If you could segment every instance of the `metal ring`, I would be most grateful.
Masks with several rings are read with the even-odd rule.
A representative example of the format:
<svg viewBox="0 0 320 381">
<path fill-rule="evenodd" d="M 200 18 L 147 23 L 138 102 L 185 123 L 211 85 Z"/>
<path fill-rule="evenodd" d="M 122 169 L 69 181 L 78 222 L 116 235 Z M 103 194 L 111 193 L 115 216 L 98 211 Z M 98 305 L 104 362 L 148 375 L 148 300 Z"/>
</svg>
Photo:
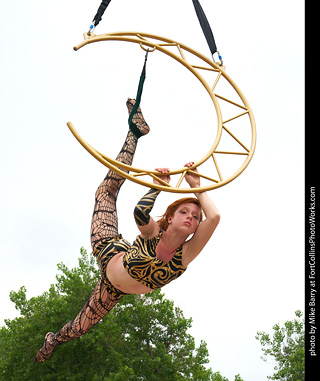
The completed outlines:
<svg viewBox="0 0 320 381">
<path fill-rule="evenodd" d="M 142 41 L 140 44 L 140 46 L 144 51 L 148 51 L 150 53 L 156 50 L 156 47 L 152 47 L 154 48 L 150 50 L 151 49 L 146 49 L 143 45 Z"/>
<path fill-rule="evenodd" d="M 82 139 L 75 129 L 71 122 L 67 123 L 70 130 L 83 147 L 100 162 L 123 177 L 142 185 L 173 193 L 195 193 L 215 189 L 225 185 L 229 183 L 241 174 L 251 161 L 255 149 L 256 139 L 256 131 L 254 118 L 250 106 L 238 87 L 225 72 L 225 68 L 213 62 L 208 58 L 186 46 L 170 39 L 151 34 L 132 32 L 119 32 L 114 33 L 92 36 L 74 47 L 75 51 L 88 44 L 103 41 L 121 41 L 139 44 L 142 49 L 146 50 L 143 45 L 148 46 L 154 50 L 151 51 L 157 50 L 173 58 L 180 63 L 196 76 L 205 88 L 211 98 L 215 108 L 217 116 L 217 133 L 216 138 L 211 148 L 203 158 L 194 163 L 192 167 L 188 168 L 184 167 L 176 170 L 171 170 L 167 175 L 180 175 L 179 179 L 176 186 L 166 184 L 158 177 L 159 173 L 153 170 L 136 168 L 119 162 L 99 152 Z M 226 127 L 226 124 L 243 117 L 249 119 L 251 134 L 251 144 L 248 148 L 230 129 Z M 228 155 L 235 155 L 245 157 L 244 163 L 230 176 L 225 179 L 221 170 L 217 156 L 223 157 L 228 157 Z M 191 171 L 198 167 L 200 177 L 207 180 L 210 184 L 197 188 L 182 188 L 180 187 L 187 173 Z M 233 88 L 240 99 L 239 104 L 214 92 L 217 84 L 222 78 L 228 82 Z M 220 140 L 223 133 L 232 137 L 239 145 L 239 151 L 227 151 L 219 149 Z M 233 117 L 223 120 L 219 102 L 228 102 L 239 111 Z M 200 73 L 201 70 L 210 70 L 218 74 L 215 82 L 212 87 L 207 83 Z M 201 173 L 200 166 L 209 160 L 212 160 L 212 165 L 216 168 L 217 177 L 214 177 L 210 174 Z M 186 60 L 184 52 L 190 53 L 203 61 L 203 66 L 192 65 Z M 155 177 L 162 185 L 157 184 L 141 179 L 144 175 L 153 180 Z M 177 48 L 177 55 L 165 47 L 174 46 Z M 159 41 L 158 44 L 151 40 Z"/>
</svg>

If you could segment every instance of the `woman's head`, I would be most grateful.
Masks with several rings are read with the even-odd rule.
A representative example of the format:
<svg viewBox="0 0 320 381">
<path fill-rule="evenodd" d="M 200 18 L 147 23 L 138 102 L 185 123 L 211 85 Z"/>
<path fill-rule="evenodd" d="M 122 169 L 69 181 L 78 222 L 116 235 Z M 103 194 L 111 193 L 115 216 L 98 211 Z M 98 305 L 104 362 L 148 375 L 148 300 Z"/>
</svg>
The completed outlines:
<svg viewBox="0 0 320 381">
<path fill-rule="evenodd" d="M 188 198 L 184 198 L 177 200 L 168 206 L 166 212 L 162 215 L 161 219 L 157 221 L 159 225 L 162 230 L 167 230 L 169 224 L 168 220 L 170 216 L 173 217 L 175 213 L 179 208 L 180 210 L 182 205 L 183 207 L 183 204 L 190 204 L 188 203 L 194 204 L 198 207 L 199 211 L 199 224 L 202 220 L 202 209 L 199 201 L 197 198 L 187 197 Z"/>
</svg>

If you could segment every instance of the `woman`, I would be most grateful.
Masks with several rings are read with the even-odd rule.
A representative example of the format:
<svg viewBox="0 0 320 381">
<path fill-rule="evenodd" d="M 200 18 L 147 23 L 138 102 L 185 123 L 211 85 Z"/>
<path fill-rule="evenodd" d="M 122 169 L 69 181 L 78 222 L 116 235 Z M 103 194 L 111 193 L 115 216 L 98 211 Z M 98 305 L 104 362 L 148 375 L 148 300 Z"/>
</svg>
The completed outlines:
<svg viewBox="0 0 320 381">
<path fill-rule="evenodd" d="M 195 194 L 196 198 L 184 198 L 175 202 L 169 206 L 160 221 L 156 222 L 149 214 L 160 191 L 152 189 L 139 201 L 134 211 L 134 217 L 140 234 L 131 246 L 118 232 L 118 224 L 116 206 L 118 192 L 125 179 L 116 173 L 110 170 L 106 177 L 97 190 L 91 228 L 91 238 L 93 253 L 98 261 L 102 276 L 85 305 L 76 318 L 68 323 L 55 334 L 51 332 L 47 333 L 43 346 L 36 355 L 35 362 L 42 362 L 47 360 L 56 346 L 87 333 L 91 327 L 103 318 L 119 301 L 125 294 L 144 294 L 164 286 L 181 275 L 202 250 L 210 238 L 219 223 L 220 216 L 214 204 L 205 192 Z M 149 132 L 149 127 L 144 119 L 139 107 L 137 112 L 134 116 L 124 144 L 117 158 L 119 162 L 131 165 L 137 144 L 139 138 Z M 186 174 L 186 180 L 192 189 L 200 186 L 199 176 L 192 174 Z M 162 180 L 169 183 L 168 168 L 158 168 Z M 127 105 L 129 113 L 131 113 L 135 100 L 128 98 Z M 202 209 L 205 215 L 206 219 L 202 222 Z M 192 166 L 192 161 L 185 166 Z M 187 240 L 190 235 L 193 235 L 191 239 Z M 159 183 L 154 179 L 155 184 Z"/>
</svg>

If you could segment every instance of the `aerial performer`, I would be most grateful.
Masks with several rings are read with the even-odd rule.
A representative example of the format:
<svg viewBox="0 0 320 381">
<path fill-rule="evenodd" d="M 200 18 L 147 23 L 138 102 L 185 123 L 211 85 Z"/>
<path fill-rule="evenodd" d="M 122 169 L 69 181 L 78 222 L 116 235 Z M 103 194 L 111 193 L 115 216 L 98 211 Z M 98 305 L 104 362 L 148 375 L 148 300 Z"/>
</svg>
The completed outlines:
<svg viewBox="0 0 320 381">
<path fill-rule="evenodd" d="M 105 178 L 98 188 L 95 195 L 95 203 L 91 227 L 91 242 L 93 254 L 97 259 L 101 273 L 101 277 L 84 306 L 77 316 L 65 325 L 56 333 L 50 332 L 46 334 L 43 347 L 36 353 L 35 362 L 43 362 L 49 359 L 55 347 L 85 334 L 97 323 L 108 314 L 123 296 L 130 294 L 145 294 L 161 288 L 183 274 L 189 265 L 201 252 L 218 226 L 220 215 L 216 207 L 205 191 L 195 193 L 195 197 L 182 198 L 169 205 L 160 220 L 154 220 L 150 214 L 160 190 L 152 188 L 143 196 L 134 209 L 134 219 L 140 233 L 132 245 L 118 233 L 118 222 L 116 205 L 118 192 L 126 179 L 110 169 Z M 149 127 L 145 120 L 139 107 L 134 115 L 123 146 L 116 159 L 120 163 L 131 165 L 133 160 L 139 138 L 149 133 Z M 187 173 L 185 179 L 191 188 L 200 188 L 200 179 L 195 168 L 192 173 Z M 170 183 L 169 168 L 157 168 L 160 180 Z M 130 115 L 136 101 L 129 98 L 126 104 Z M 193 166 L 194 162 L 188 162 L 185 167 Z M 158 179 L 153 179 L 154 184 L 159 184 Z"/>
</svg>

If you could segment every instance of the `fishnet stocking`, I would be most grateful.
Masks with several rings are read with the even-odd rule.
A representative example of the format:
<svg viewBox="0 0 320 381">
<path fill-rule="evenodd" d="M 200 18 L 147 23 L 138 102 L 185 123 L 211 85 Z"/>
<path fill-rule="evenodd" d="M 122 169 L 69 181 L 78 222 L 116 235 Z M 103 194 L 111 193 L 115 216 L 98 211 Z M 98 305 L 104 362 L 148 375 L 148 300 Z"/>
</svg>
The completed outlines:
<svg viewBox="0 0 320 381">
<path fill-rule="evenodd" d="M 116 173 L 110 170 L 105 178 L 98 188 L 95 195 L 95 203 L 91 226 L 91 239 L 92 249 L 95 250 L 98 245 L 104 240 L 113 237 L 118 234 L 118 223 L 116 203 L 119 190 L 125 179 Z M 127 165 L 131 165 L 136 148 L 137 139 L 133 133 L 129 131 L 124 144 L 116 160 Z"/>
<path fill-rule="evenodd" d="M 35 359 L 36 362 L 42 362 L 47 360 L 56 346 L 81 336 L 88 332 L 92 326 L 98 322 L 117 304 L 121 297 L 117 298 L 108 293 L 101 279 L 100 279 L 86 303 L 74 320 L 72 320 L 66 324 L 55 334 L 51 332 L 47 333 L 43 347 L 38 352 Z"/>
<path fill-rule="evenodd" d="M 113 171 L 109 171 L 103 182 L 101 183 L 96 192 L 95 199 L 95 205 L 92 219 L 91 230 L 91 242 L 93 251 L 104 240 L 113 237 L 118 234 L 118 220 L 117 215 L 116 202 L 119 190 L 125 179 Z M 122 148 L 116 159 L 118 161 L 131 166 L 134 154 L 136 149 L 138 138 L 129 130 L 126 139 Z M 140 107 L 139 107 L 132 120 L 137 126 L 142 134 L 144 135 L 149 132 L 149 128 L 142 115 Z M 135 100 L 128 99 L 127 104 L 129 114 L 130 114 L 134 104 Z"/>
<path fill-rule="evenodd" d="M 101 278 L 98 282 L 88 300 L 76 318 L 66 324 L 55 334 L 51 332 L 47 333 L 43 346 L 38 352 L 35 359 L 36 362 L 43 362 L 47 360 L 56 346 L 81 336 L 88 332 L 92 326 L 98 322 L 118 303 L 122 296 L 116 297 L 108 293 L 103 283 Z M 114 172 L 110 170 L 104 180 L 97 189 L 95 197 L 95 205 L 92 219 L 91 232 L 91 241 L 93 250 L 105 239 L 112 238 L 118 234 L 118 223 L 116 206 L 116 202 L 119 190 L 125 179 Z M 127 165 L 131 165 L 137 144 L 138 138 L 129 130 L 123 146 L 116 160 Z M 149 132 L 149 128 L 142 115 L 139 107 L 137 112 L 132 119 L 142 134 L 143 136 Z M 135 100 L 128 99 L 127 104 L 128 110 L 130 115 Z"/>
</svg>

